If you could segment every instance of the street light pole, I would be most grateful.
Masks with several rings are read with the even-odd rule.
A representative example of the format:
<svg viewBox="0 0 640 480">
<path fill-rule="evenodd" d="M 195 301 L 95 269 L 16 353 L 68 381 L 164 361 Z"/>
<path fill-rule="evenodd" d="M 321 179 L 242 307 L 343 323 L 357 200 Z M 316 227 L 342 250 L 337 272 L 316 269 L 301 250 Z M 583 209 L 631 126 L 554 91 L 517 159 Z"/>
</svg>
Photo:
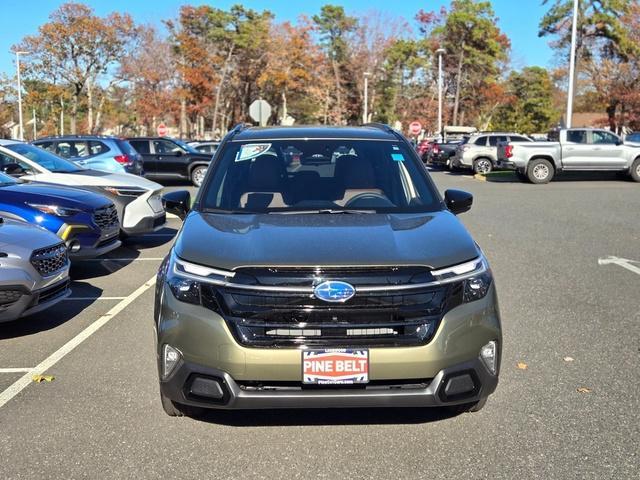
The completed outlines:
<svg viewBox="0 0 640 480">
<path fill-rule="evenodd" d="M 363 123 L 368 123 L 368 78 L 370 74 L 369 72 L 364 72 L 364 100 L 363 119 Z"/>
<path fill-rule="evenodd" d="M 25 51 L 15 51 L 16 59 L 17 81 L 18 105 L 19 127 L 19 140 L 24 140 L 23 122 L 22 103 L 22 91 L 20 71 L 20 55 L 23 54 L 24 55 L 30 53 Z"/>
<path fill-rule="evenodd" d="M 572 113 L 573 109 L 574 87 L 575 69 L 576 57 L 576 44 L 577 30 L 578 8 L 579 0 L 574 0 L 573 7 L 572 33 L 571 40 L 570 62 L 569 69 L 569 73 L 568 96 L 567 101 L 566 124 L 567 129 L 572 127 Z"/>
<path fill-rule="evenodd" d="M 445 52 L 444 48 L 439 48 L 436 52 L 438 55 L 438 136 L 440 137 L 442 134 L 442 95 L 443 86 L 442 61 L 442 56 Z"/>
</svg>

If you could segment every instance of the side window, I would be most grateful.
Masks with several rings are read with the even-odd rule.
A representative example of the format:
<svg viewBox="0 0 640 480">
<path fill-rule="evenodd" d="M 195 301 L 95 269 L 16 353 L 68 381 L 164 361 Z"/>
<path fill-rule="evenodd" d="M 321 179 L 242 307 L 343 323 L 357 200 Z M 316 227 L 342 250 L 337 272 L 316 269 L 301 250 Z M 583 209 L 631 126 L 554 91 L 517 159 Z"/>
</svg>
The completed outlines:
<svg viewBox="0 0 640 480">
<path fill-rule="evenodd" d="M 89 150 L 89 155 L 93 156 L 108 152 L 109 148 L 103 142 L 93 140 L 88 142 Z"/>
<path fill-rule="evenodd" d="M 473 143 L 476 145 L 482 146 L 486 146 L 487 137 L 483 136 L 476 139 L 477 140 Z"/>
<path fill-rule="evenodd" d="M 129 144 L 140 154 L 150 154 L 149 141 L 147 140 L 129 140 Z"/>
<path fill-rule="evenodd" d="M 56 154 L 65 158 L 69 158 L 72 156 L 71 153 L 71 143 L 67 141 L 61 141 L 56 144 L 55 148 L 55 152 Z"/>
<path fill-rule="evenodd" d="M 154 140 L 154 149 L 156 154 L 170 154 L 183 150 L 178 145 L 170 141 L 166 140 Z"/>
<path fill-rule="evenodd" d="M 50 141 L 45 141 L 41 142 L 35 143 L 35 145 L 46 150 L 54 152 L 55 150 L 55 146 L 54 142 Z"/>
<path fill-rule="evenodd" d="M 619 141 L 618 137 L 608 132 L 602 131 L 592 131 L 592 144 L 605 144 L 616 145 Z"/>
<path fill-rule="evenodd" d="M 72 158 L 81 157 L 85 157 L 89 156 L 89 152 L 87 142 L 83 141 L 74 141 L 70 143 L 70 155 Z"/>
<path fill-rule="evenodd" d="M 520 136 L 510 136 L 510 141 L 513 142 L 529 142 L 530 140 L 528 138 Z"/>
<path fill-rule="evenodd" d="M 493 147 L 497 146 L 499 142 L 505 142 L 507 141 L 507 137 L 505 136 L 498 136 L 494 135 L 494 136 L 489 137 L 489 145 Z"/>
<path fill-rule="evenodd" d="M 567 134 L 567 142 L 574 143 L 587 144 L 587 134 L 586 130 L 568 130 L 566 136 Z"/>
</svg>

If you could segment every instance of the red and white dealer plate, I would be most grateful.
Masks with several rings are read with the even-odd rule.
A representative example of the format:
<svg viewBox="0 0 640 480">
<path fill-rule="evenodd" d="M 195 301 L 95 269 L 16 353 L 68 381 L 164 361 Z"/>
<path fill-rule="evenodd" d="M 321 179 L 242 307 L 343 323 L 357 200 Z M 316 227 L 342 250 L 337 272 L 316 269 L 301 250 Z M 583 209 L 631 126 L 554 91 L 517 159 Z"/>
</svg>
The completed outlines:
<svg viewBox="0 0 640 480">
<path fill-rule="evenodd" d="M 327 349 L 323 350 L 316 350 L 302 351 L 302 375 L 304 384 L 349 384 L 368 383 L 369 379 L 369 358 L 367 349 Z"/>
</svg>

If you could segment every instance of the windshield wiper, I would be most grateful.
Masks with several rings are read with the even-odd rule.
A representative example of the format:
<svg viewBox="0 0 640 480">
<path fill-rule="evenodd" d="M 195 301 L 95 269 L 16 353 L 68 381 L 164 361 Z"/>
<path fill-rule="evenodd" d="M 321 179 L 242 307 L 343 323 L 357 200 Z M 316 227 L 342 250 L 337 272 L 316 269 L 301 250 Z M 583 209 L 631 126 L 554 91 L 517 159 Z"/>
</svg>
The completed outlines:
<svg viewBox="0 0 640 480">
<path fill-rule="evenodd" d="M 274 214 L 373 214 L 377 213 L 376 210 L 370 209 L 334 209 L 327 208 L 323 209 L 296 210 L 272 211 L 267 213 Z"/>
</svg>

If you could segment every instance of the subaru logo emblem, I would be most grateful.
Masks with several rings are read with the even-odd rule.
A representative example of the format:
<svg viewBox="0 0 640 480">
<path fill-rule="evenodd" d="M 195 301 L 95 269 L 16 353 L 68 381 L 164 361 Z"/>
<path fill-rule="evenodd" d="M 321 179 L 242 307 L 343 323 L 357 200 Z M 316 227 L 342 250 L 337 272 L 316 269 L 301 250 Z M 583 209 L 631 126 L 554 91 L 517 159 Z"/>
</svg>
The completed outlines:
<svg viewBox="0 0 640 480">
<path fill-rule="evenodd" d="M 355 295 L 355 288 L 351 285 L 345 282 L 337 281 L 326 281 L 317 285 L 314 289 L 314 296 L 319 299 L 328 302 L 340 303 L 345 302 Z"/>
</svg>

